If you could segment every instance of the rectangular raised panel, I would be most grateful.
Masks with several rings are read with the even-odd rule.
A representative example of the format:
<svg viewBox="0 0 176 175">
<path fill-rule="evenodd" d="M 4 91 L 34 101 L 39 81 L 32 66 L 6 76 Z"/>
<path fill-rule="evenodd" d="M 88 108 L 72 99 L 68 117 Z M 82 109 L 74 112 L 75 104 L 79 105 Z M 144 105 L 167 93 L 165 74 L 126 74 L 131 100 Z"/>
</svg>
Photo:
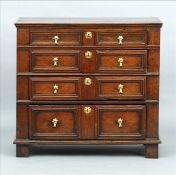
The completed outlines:
<svg viewBox="0 0 176 175">
<path fill-rule="evenodd" d="M 133 100 L 139 99 L 143 99 L 143 101 L 146 97 L 146 77 L 144 76 L 104 76 L 105 77 L 99 76 L 101 77 L 96 77 L 97 81 L 97 98 L 104 99 L 115 99 L 124 100 L 135 99 Z M 122 93 L 120 93 L 118 88 L 120 84 L 124 86 L 123 87 Z"/>
<path fill-rule="evenodd" d="M 97 53 L 97 70 L 98 72 L 117 73 L 144 73 L 146 72 L 147 60 L 147 50 L 98 50 Z"/>
<path fill-rule="evenodd" d="M 30 99 L 33 100 L 68 100 L 79 99 L 80 97 L 80 87 L 79 83 L 80 81 L 80 77 L 31 77 L 30 80 Z M 57 88 L 55 89 L 54 87 L 56 84 Z"/>
<path fill-rule="evenodd" d="M 37 51 L 32 51 L 31 56 L 31 71 L 36 72 L 80 72 L 80 51 L 74 50 L 35 50 Z"/>
<path fill-rule="evenodd" d="M 146 115 L 146 107 L 143 105 L 101 105 L 97 106 L 97 114 L 98 120 L 97 118 L 98 123 L 97 128 L 98 138 L 101 139 L 143 139 L 145 136 Z M 118 121 L 120 119 L 121 124 L 120 125 Z"/>
<path fill-rule="evenodd" d="M 96 39 L 96 44 L 99 45 L 111 45 L 119 47 L 126 45 L 132 45 L 130 46 L 137 45 L 146 45 L 147 43 L 147 31 L 135 32 L 136 31 L 127 32 L 121 31 L 123 32 L 117 31 L 118 32 L 113 31 L 115 32 L 97 32 Z M 123 37 L 122 44 L 119 44 L 119 40 L 118 37 L 121 36 Z"/>
<path fill-rule="evenodd" d="M 78 119 L 79 115 L 78 108 L 75 106 L 61 106 L 63 105 L 57 106 L 52 105 L 50 106 L 38 106 L 33 105 L 29 106 L 29 134 L 31 139 L 74 139 L 78 138 Z M 57 122 L 56 127 L 53 127 L 53 119 L 57 119 Z"/>
<path fill-rule="evenodd" d="M 69 32 L 63 33 L 65 32 L 55 32 L 51 33 L 47 32 L 39 33 L 35 32 L 37 33 L 31 33 L 30 38 L 31 38 L 30 43 L 32 45 L 44 45 L 48 46 L 46 45 L 59 46 L 76 46 L 81 45 L 81 38 L 80 33 L 75 33 Z M 58 36 L 59 38 L 57 44 L 55 44 L 53 38 L 54 36 Z"/>
</svg>

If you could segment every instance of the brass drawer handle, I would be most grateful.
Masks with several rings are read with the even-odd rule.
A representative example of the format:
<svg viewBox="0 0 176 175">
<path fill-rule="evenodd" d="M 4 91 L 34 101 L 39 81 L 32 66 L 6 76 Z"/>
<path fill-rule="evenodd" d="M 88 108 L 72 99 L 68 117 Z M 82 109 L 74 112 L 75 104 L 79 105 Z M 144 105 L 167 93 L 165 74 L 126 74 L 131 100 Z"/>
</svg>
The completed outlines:
<svg viewBox="0 0 176 175">
<path fill-rule="evenodd" d="M 51 39 L 53 39 L 55 44 L 58 44 L 58 42 L 60 38 L 59 36 L 55 36 Z"/>
<path fill-rule="evenodd" d="M 123 126 L 123 119 L 122 118 L 118 118 L 116 122 L 117 123 L 119 128 L 122 128 Z"/>
<path fill-rule="evenodd" d="M 84 84 L 89 86 L 90 85 L 92 84 L 92 79 L 90 78 L 85 78 L 84 80 Z"/>
<path fill-rule="evenodd" d="M 123 36 L 119 35 L 121 36 L 118 36 L 118 44 L 123 44 L 123 38 L 124 40 Z"/>
<path fill-rule="evenodd" d="M 88 107 L 84 107 L 84 113 L 87 114 L 91 113 L 92 110 L 91 107 L 87 106 Z"/>
<path fill-rule="evenodd" d="M 54 128 L 58 127 L 59 120 L 57 118 L 53 118 L 52 121 L 52 125 L 53 123 L 52 127 Z"/>
<path fill-rule="evenodd" d="M 54 86 L 53 84 L 53 93 L 56 94 L 58 93 L 59 86 L 55 84 Z"/>
<path fill-rule="evenodd" d="M 123 65 L 124 60 L 121 56 L 119 59 L 118 57 L 118 62 L 120 67 L 124 66 Z"/>
<path fill-rule="evenodd" d="M 123 92 L 124 85 L 123 84 L 119 84 L 117 89 L 118 89 L 120 94 L 124 93 Z"/>
<path fill-rule="evenodd" d="M 92 37 L 92 32 L 86 32 L 85 36 L 87 40 L 88 39 L 91 39 Z"/>
<path fill-rule="evenodd" d="M 59 61 L 58 57 L 54 57 L 53 60 L 53 66 L 56 66 L 54 67 L 58 66 L 58 61 Z"/>
<path fill-rule="evenodd" d="M 88 59 L 92 58 L 92 52 L 90 51 L 86 51 L 85 54 L 85 58 Z"/>
</svg>

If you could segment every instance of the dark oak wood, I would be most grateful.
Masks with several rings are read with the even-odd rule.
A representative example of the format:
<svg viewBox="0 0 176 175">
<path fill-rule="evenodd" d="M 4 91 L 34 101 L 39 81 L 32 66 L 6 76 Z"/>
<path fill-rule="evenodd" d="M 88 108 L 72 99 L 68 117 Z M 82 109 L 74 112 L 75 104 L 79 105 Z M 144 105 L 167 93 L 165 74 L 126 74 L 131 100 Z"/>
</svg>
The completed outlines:
<svg viewBox="0 0 176 175">
<path fill-rule="evenodd" d="M 146 158 L 158 158 L 158 145 L 156 144 L 152 145 L 145 145 L 146 149 Z"/>
<path fill-rule="evenodd" d="M 148 158 L 158 158 L 158 144 L 160 144 L 159 133 L 159 76 L 160 54 L 160 29 L 162 25 L 161 21 L 156 18 L 20 18 L 15 24 L 17 28 L 17 104 L 16 127 L 16 138 L 14 142 L 16 145 L 16 157 L 27 157 L 30 153 L 29 149 L 30 145 L 36 144 L 43 145 L 75 144 L 79 145 L 88 144 L 129 144 L 144 144 L 146 149 L 145 156 Z M 118 87 L 121 83 L 124 86 L 121 93 Z M 58 42 L 54 41 L 53 36 L 58 36 Z M 87 58 L 86 53 L 91 53 L 91 57 Z M 91 32 L 91 37 L 87 37 L 87 32 Z M 119 36 L 123 38 L 120 43 Z M 119 59 L 123 60 L 121 65 Z"/>
<path fill-rule="evenodd" d="M 79 124 L 78 126 L 79 114 L 79 108 L 75 106 L 62 106 L 64 105 L 58 106 L 37 106 L 33 105 L 32 107 L 30 104 L 29 109 L 29 138 L 34 139 L 49 139 L 47 140 L 54 139 L 78 139 L 78 131 Z M 54 124 L 52 123 L 53 119 L 57 119 L 58 120 L 55 127 L 53 127 Z"/>
<path fill-rule="evenodd" d="M 23 145 L 38 144 L 48 145 L 52 144 L 59 145 L 65 144 L 72 145 L 72 144 L 77 145 L 94 144 L 100 145 L 102 144 L 106 145 L 107 144 L 112 144 L 123 145 L 123 144 L 127 145 L 136 144 L 153 145 L 160 144 L 161 142 L 160 140 L 154 139 L 148 139 L 142 140 L 144 139 L 138 140 L 94 140 L 90 139 L 86 140 L 81 139 L 83 140 L 37 140 L 21 139 L 17 139 L 13 142 L 16 144 L 25 144 Z"/>
<path fill-rule="evenodd" d="M 78 50 L 37 50 L 32 50 L 31 54 L 30 67 L 31 72 L 80 72 L 80 51 Z M 53 60 L 56 59 L 55 61 Z"/>
<path fill-rule="evenodd" d="M 17 144 L 16 147 L 16 157 L 28 157 L 29 155 L 29 145 Z"/>
<path fill-rule="evenodd" d="M 71 100 L 63 101 L 65 100 L 55 101 L 38 101 L 22 100 L 17 100 L 17 104 L 45 104 L 45 105 L 50 104 L 54 104 L 59 105 L 64 104 L 68 105 L 73 104 L 86 104 L 84 105 L 89 104 L 89 105 L 92 104 L 100 104 L 105 105 L 118 104 L 116 105 L 124 104 L 128 105 L 131 104 L 136 105 L 141 104 L 142 106 L 142 104 L 146 105 L 150 103 L 153 104 L 158 104 L 158 100 L 144 100 L 146 101 L 132 100 L 125 101 L 119 100 L 78 100 L 80 101 L 75 100 Z"/>
<path fill-rule="evenodd" d="M 98 45 L 108 46 L 106 45 L 118 46 L 116 47 L 120 46 L 124 45 L 124 46 L 129 45 L 146 45 L 147 43 L 147 32 L 145 31 L 138 32 L 130 31 L 132 32 L 125 31 L 125 32 L 117 30 L 118 31 L 108 32 L 97 32 L 96 43 Z M 123 36 L 124 38 L 124 40 L 122 44 L 120 45 L 118 43 L 118 38 L 119 36 Z"/>
<path fill-rule="evenodd" d="M 80 99 L 80 92 L 81 94 L 80 88 L 80 84 L 81 78 L 79 77 L 37 77 L 31 77 L 30 79 L 29 86 L 30 90 L 29 91 L 31 100 L 62 100 Z M 58 86 L 57 87 L 55 90 L 54 86 Z"/>
<path fill-rule="evenodd" d="M 144 73 L 148 70 L 146 70 L 147 66 L 147 50 L 97 50 L 97 72 L 106 73 Z M 121 58 L 123 59 L 122 66 L 120 66 L 119 59 Z"/>
<path fill-rule="evenodd" d="M 95 133 L 96 127 L 95 129 L 96 123 L 96 107 L 92 105 L 81 105 L 80 108 L 81 113 L 80 118 L 80 124 L 79 122 L 80 130 L 80 135 L 81 133 L 80 138 L 83 139 L 93 139 L 97 138 L 95 137 Z M 91 108 L 91 112 L 87 114 L 84 112 L 84 108 L 86 107 L 90 107 Z"/>
<path fill-rule="evenodd" d="M 118 105 L 105 105 L 107 106 L 100 105 L 102 106 L 97 106 L 97 121 L 98 139 L 123 139 L 121 140 L 130 139 L 143 139 L 145 138 L 146 118 L 146 110 L 145 106 L 140 105 L 122 105 L 124 106 Z M 118 122 L 119 119 L 122 119 L 121 127 Z"/>
<path fill-rule="evenodd" d="M 100 76 L 96 78 L 97 80 L 97 98 L 104 99 L 117 99 L 121 100 L 140 99 L 145 99 L 146 89 L 145 91 L 146 85 L 146 77 L 142 77 L 140 76 L 136 77 L 132 76 L 110 76 L 112 77 L 106 76 Z M 123 90 L 121 94 L 118 88 L 119 84 L 123 85 Z"/>
<path fill-rule="evenodd" d="M 48 30 L 47 33 L 39 33 L 35 32 L 30 33 L 31 35 L 30 45 L 56 45 L 62 46 L 63 45 L 67 46 L 72 45 L 81 45 L 80 33 L 75 33 L 69 32 L 63 33 L 65 32 L 56 32 L 58 33 L 52 32 L 50 33 Z M 58 36 L 59 38 L 58 42 L 59 43 L 55 44 L 53 41 L 54 36 Z"/>
</svg>

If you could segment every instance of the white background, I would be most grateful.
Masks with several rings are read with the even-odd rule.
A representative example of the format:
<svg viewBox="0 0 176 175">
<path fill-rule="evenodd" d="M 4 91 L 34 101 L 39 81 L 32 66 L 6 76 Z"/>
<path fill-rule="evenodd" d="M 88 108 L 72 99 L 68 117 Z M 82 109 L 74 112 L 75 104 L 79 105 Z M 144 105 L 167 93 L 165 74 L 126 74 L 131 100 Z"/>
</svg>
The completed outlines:
<svg viewBox="0 0 176 175">
<path fill-rule="evenodd" d="M 145 174 L 149 175 L 153 174 L 168 175 L 176 174 L 176 169 L 174 165 L 176 161 L 176 105 L 173 100 L 176 99 L 176 2 L 172 1 L 154 1 L 156 2 L 148 1 L 144 2 L 134 1 L 96 1 L 72 1 L 68 2 L 48 1 L 28 1 L 24 2 L 20 1 L 1 1 L 1 17 L 0 21 L 1 29 L 0 35 L 1 41 L 0 53 L 1 58 L 0 62 L 1 92 L 1 128 L 0 132 L 1 150 L 0 174 L 5 175 L 21 175 L 28 174 L 32 175 L 61 174 L 67 175 L 82 174 L 100 175 L 123 174 Z M 162 143 L 160 146 L 160 158 L 156 160 L 152 159 L 147 159 L 138 155 L 129 155 L 119 154 L 114 147 L 103 150 L 98 154 L 92 150 L 87 152 L 84 148 L 82 152 L 77 150 L 77 154 L 68 150 L 64 151 L 60 150 L 60 154 L 36 154 L 28 158 L 15 158 L 15 147 L 12 143 L 15 137 L 15 115 L 16 111 L 15 107 L 16 93 L 16 30 L 14 23 L 18 17 L 26 17 L 33 17 L 31 16 L 39 17 L 159 17 L 164 23 L 161 34 L 161 64 L 160 73 L 161 77 L 160 82 L 160 136 Z M 108 149 L 115 149 L 109 154 Z M 99 152 L 99 147 L 95 149 Z"/>
</svg>

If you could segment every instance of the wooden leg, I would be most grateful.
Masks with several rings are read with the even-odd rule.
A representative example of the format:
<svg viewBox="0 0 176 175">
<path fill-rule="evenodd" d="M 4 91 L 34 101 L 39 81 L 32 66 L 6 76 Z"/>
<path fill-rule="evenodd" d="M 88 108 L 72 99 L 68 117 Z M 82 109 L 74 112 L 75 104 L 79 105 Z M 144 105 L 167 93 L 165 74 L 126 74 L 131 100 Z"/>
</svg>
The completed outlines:
<svg viewBox="0 0 176 175">
<path fill-rule="evenodd" d="M 146 150 L 145 155 L 146 158 L 158 158 L 158 144 L 153 144 L 155 145 L 152 144 L 150 145 L 145 145 Z"/>
<path fill-rule="evenodd" d="M 18 145 L 17 143 L 16 148 L 16 157 L 28 157 L 29 155 L 29 145 Z"/>
</svg>

